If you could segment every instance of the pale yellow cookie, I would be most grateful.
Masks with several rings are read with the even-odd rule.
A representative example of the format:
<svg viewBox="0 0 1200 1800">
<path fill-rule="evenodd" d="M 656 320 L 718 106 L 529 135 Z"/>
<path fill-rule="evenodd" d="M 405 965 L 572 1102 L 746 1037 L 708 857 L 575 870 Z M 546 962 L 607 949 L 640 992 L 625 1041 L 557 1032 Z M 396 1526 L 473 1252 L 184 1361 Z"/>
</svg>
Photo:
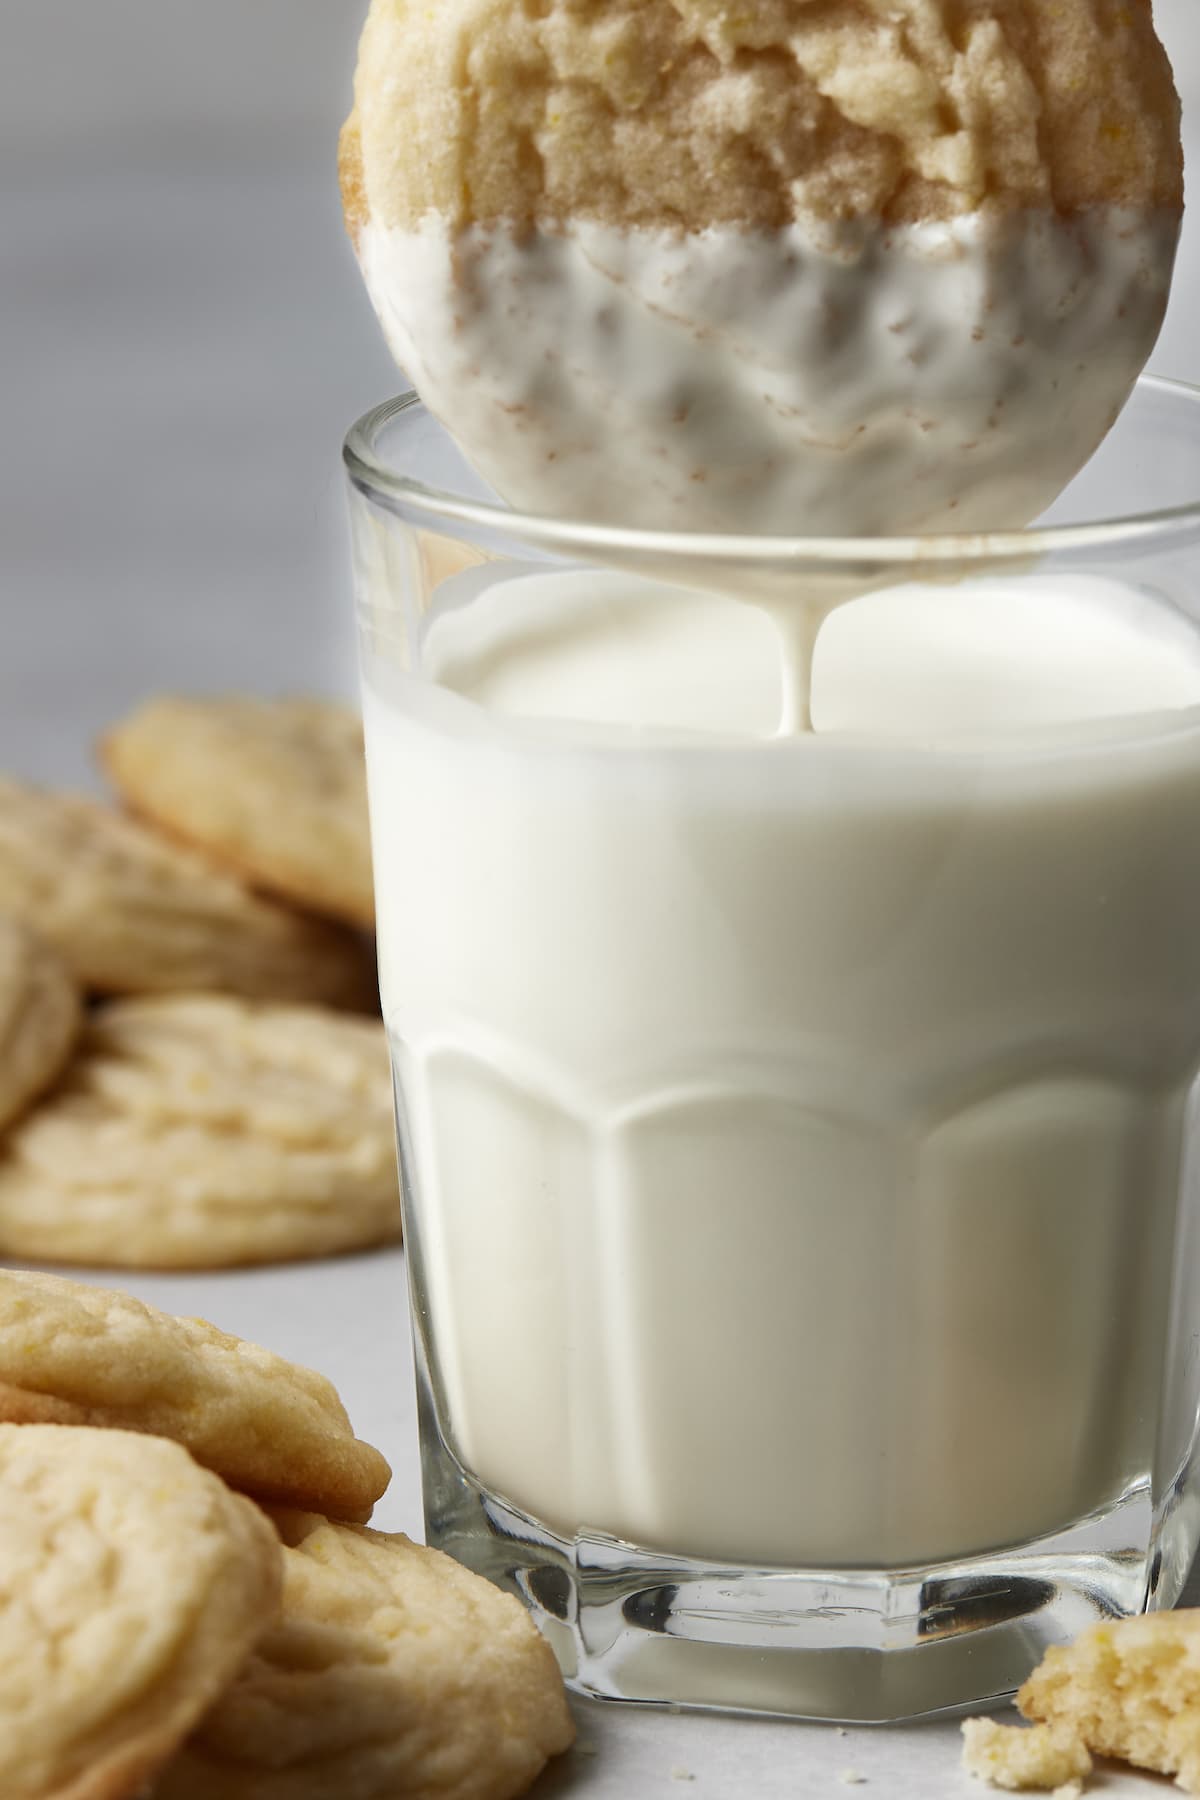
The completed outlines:
<svg viewBox="0 0 1200 1800">
<path fill-rule="evenodd" d="M 65 1067 L 82 1022 L 81 996 L 74 979 L 60 956 L 44 941 L 16 921 L 0 916 L 0 1130 L 9 1125 Z"/>
<path fill-rule="evenodd" d="M 1182 172 L 1178 102 L 1148 0 L 970 0 L 756 0 L 736 7 L 707 0 L 614 0 L 589 8 L 573 0 L 438 0 L 372 0 L 361 42 L 353 114 L 343 136 L 340 163 L 345 214 L 355 236 L 366 221 L 412 227 L 434 212 L 453 225 L 592 219 L 615 226 L 697 231 L 722 223 L 773 230 L 795 219 L 940 220 L 975 210 L 1044 206 L 1068 213 L 1103 204 L 1181 206 Z"/>
<path fill-rule="evenodd" d="M 356 1439 L 334 1387 L 323 1376 L 200 1320 L 167 1315 L 129 1295 L 42 1273 L 0 1270 L 0 1420 L 103 1426 L 173 1438 L 229 1484 L 260 1499 L 316 1508 L 340 1518 L 365 1519 L 391 1477 L 387 1462 L 375 1448 Z"/>
<path fill-rule="evenodd" d="M 283 1618 L 261 1642 L 238 1677 L 160 1780 L 155 1800 L 504 1800 L 527 1788 L 550 1757 L 569 1748 L 574 1730 L 554 1656 L 518 1602 L 438 1552 L 414 1545 L 407 1539 L 292 1513 L 278 1521 L 286 1545 Z"/>
<path fill-rule="evenodd" d="M 1092 1760 L 1086 1747 L 1069 1727 L 1046 1725 L 1024 1727 L 1006 1725 L 992 1718 L 976 1718 L 963 1721 L 963 1766 L 970 1774 L 1000 1789 L 1011 1791 L 1036 1790 L 1060 1793 L 1081 1791 L 1079 1785 L 1091 1771 Z"/>
<path fill-rule="evenodd" d="M 374 908 L 361 719 L 349 708 L 318 700 L 164 697 L 147 702 L 109 732 L 100 745 L 101 762 L 120 793 L 134 810 L 260 885 L 296 903 L 361 926 L 373 926 Z"/>
<path fill-rule="evenodd" d="M 10 1800 L 132 1800 L 227 1685 L 278 1609 L 281 1578 L 280 1550 L 270 1524 L 252 1503 L 233 1494 L 174 1443 L 130 1434 L 46 1426 L 0 1426 L 0 1795 Z"/>
<path fill-rule="evenodd" d="M 59 950 L 83 985 L 104 993 L 216 990 L 274 999 L 374 1008 L 375 987 L 371 948 L 354 934 L 253 894 L 235 878 L 137 822 L 82 797 L 42 790 L 0 777 L 0 910 L 32 925 Z"/>
<path fill-rule="evenodd" d="M 212 1268 L 307 1258 L 374 1246 L 400 1237 L 400 1214 L 389 1067 L 383 1026 L 376 1021 L 219 995 L 112 1001 L 91 1014 L 73 1064 L 57 1089 L 0 1144 L 0 1255 L 121 1267 Z"/>
<path fill-rule="evenodd" d="M 1052 1647 L 1016 1696 L 1019 1708 L 1027 1718 L 1069 1729 L 1095 1755 L 1112 1757 L 1174 1777 L 1186 1792 L 1200 1793 L 1200 1608 L 1102 1622 L 1087 1629 L 1072 1645 Z"/>
</svg>

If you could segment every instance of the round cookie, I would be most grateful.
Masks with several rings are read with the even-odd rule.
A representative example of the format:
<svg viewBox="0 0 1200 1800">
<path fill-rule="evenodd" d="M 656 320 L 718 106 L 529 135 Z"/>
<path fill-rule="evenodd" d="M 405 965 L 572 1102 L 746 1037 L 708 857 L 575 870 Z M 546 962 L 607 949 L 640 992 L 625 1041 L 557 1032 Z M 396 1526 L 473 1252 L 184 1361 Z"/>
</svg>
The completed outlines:
<svg viewBox="0 0 1200 1800">
<path fill-rule="evenodd" d="M 390 1480 L 390 1469 L 379 1451 L 357 1439 L 335 1390 L 326 1378 L 252 1343 L 226 1334 L 203 1320 L 169 1316 L 129 1295 L 38 1272 L 0 1270 L 0 1418 L 8 1422 L 100 1426 L 172 1438 L 232 1486 L 262 1500 L 315 1508 L 340 1518 L 365 1519 Z"/>
<path fill-rule="evenodd" d="M 6 1127 L 59 1075 L 68 1060 L 82 1022 L 81 995 L 63 960 L 40 938 L 15 921 L 0 916 L 0 1130 Z"/>
<path fill-rule="evenodd" d="M 174 1443 L 122 1433 L 43 1426 L 0 1426 L 0 1791 L 7 1800 L 132 1800 L 227 1685 L 278 1609 L 281 1577 L 279 1546 L 269 1522 L 250 1502 L 231 1493 Z"/>
<path fill-rule="evenodd" d="M 155 1800 L 345 1800 L 505 1800 L 526 1790 L 550 1757 L 569 1748 L 575 1734 L 554 1656 L 518 1602 L 440 1553 L 412 1544 L 408 1539 L 295 1514 L 279 1517 L 285 1560 L 284 1614 L 160 1780 Z"/>
<path fill-rule="evenodd" d="M 375 922 L 361 719 L 348 708 L 312 699 L 187 698 L 164 697 L 147 702 L 107 733 L 99 748 L 103 765 L 124 800 L 137 812 L 242 874 L 246 879 L 300 905 L 370 929 Z"/>
<path fill-rule="evenodd" d="M 43 790 L 0 777 L 0 910 L 28 922 L 56 947 L 84 986 L 105 993 L 218 990 L 274 999 L 375 1009 L 375 979 L 369 947 L 353 934 L 253 894 L 232 876 L 131 819 L 82 797 Z"/>
<path fill-rule="evenodd" d="M 601 7 L 517 0 L 371 0 L 340 162 L 345 212 L 369 292 L 397 361 L 479 471 L 511 505 L 532 513 L 646 528 L 801 537 L 1022 528 L 1056 498 L 1110 429 L 1157 337 L 1166 306 L 1183 205 L 1179 103 L 1146 0 L 750 0 L 734 8 L 702 0 L 609 0 Z"/>
<path fill-rule="evenodd" d="M 109 1002 L 91 1014 L 72 1067 L 56 1092 L 0 1146 L 0 1252 L 22 1258 L 108 1266 L 189 1269 L 227 1267 L 336 1254 L 399 1239 L 400 1215 L 389 1066 L 383 1027 L 376 1021 L 225 996 L 199 995 Z"/>
</svg>

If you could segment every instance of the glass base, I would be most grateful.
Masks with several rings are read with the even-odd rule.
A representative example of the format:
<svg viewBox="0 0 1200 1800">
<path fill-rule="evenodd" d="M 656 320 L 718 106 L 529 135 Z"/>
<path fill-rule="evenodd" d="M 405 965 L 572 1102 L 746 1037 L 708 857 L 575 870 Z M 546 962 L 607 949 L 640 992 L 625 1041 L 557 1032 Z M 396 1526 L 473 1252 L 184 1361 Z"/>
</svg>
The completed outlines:
<svg viewBox="0 0 1200 1800">
<path fill-rule="evenodd" d="M 1051 1644 L 1066 1641 L 1098 1619 L 1173 1605 L 1186 1579 L 1196 1541 L 1193 1503 L 1170 1507 L 1154 1529 L 1145 1485 L 1125 1493 L 1108 1509 L 1050 1537 L 968 1560 L 903 1570 L 766 1569 L 714 1565 L 643 1549 L 599 1532 L 581 1532 L 571 1541 L 489 1492 L 461 1468 L 435 1432 L 423 1432 L 428 1541 L 523 1600 L 556 1653 L 569 1688 L 602 1699 L 854 1723 L 884 1723 L 985 1705 L 1010 1697 Z"/>
</svg>

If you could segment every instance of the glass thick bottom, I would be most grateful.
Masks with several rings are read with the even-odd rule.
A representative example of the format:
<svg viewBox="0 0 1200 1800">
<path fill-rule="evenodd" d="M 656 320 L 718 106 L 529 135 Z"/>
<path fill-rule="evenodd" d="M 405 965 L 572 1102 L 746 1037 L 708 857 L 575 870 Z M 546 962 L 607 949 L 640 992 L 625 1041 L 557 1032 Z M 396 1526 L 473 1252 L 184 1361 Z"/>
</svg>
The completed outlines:
<svg viewBox="0 0 1200 1800">
<path fill-rule="evenodd" d="M 993 1703 L 1012 1695 L 1051 1644 L 1067 1641 L 1099 1619 L 1172 1606 L 1183 1589 L 1200 1534 L 1200 1514 L 1185 1470 L 1157 1520 L 1153 1519 L 1147 1483 L 1130 1489 L 1106 1509 L 1050 1536 L 968 1559 L 897 1570 L 784 1569 L 712 1564 L 638 1547 L 600 1532 L 581 1531 L 570 1541 L 489 1491 L 460 1465 L 440 1432 L 428 1384 L 419 1378 L 427 1541 L 522 1600 L 551 1644 L 571 1690 L 599 1699 L 853 1723 L 892 1722 Z"/>
</svg>

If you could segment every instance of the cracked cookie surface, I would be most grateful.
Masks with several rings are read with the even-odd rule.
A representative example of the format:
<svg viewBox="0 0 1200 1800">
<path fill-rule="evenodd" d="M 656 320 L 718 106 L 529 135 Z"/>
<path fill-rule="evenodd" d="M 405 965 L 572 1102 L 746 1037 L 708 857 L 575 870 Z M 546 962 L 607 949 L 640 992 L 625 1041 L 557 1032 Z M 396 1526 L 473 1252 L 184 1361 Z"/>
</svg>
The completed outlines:
<svg viewBox="0 0 1200 1800">
<path fill-rule="evenodd" d="M 216 990 L 272 999 L 374 1009 L 374 963 L 368 947 L 354 934 L 252 893 L 232 876 L 132 819 L 83 797 L 34 787 L 0 777 L 0 910 L 30 924 L 60 951 L 82 985 L 104 994 Z"/>
<path fill-rule="evenodd" d="M 285 1547 L 284 1612 L 154 1790 L 159 1800 L 334 1800 L 510 1800 L 534 1780 L 548 1758 L 568 1748 L 575 1734 L 554 1656 L 519 1603 L 447 1557 L 396 1535 L 337 1525 L 308 1514 L 284 1513 L 276 1518 Z"/>
<path fill-rule="evenodd" d="M 8 1126 L 60 1073 L 68 1061 L 82 1023 L 82 1006 L 79 988 L 62 958 L 42 939 L 16 921 L 0 916 L 0 1130 Z"/>
<path fill-rule="evenodd" d="M 0 1424 L 0 1791 L 7 1800 L 132 1800 L 227 1684 L 278 1608 L 281 1575 L 279 1547 L 269 1523 L 253 1504 L 231 1493 L 173 1442 L 109 1431 Z"/>
<path fill-rule="evenodd" d="M 0 1145 L 0 1252 L 23 1258 L 119 1267 L 214 1268 L 323 1256 L 393 1241 L 401 1235 L 390 1076 L 383 1026 L 377 1021 L 211 994 L 112 1001 L 91 1014 L 72 1065 L 58 1089 Z"/>
<path fill-rule="evenodd" d="M 347 707 L 315 699 L 199 698 L 165 696 L 147 702 L 109 731 L 101 742 L 101 762 L 123 798 L 140 813 L 253 882 L 298 904 L 365 928 L 374 926 L 374 908 L 361 719 Z"/>
<path fill-rule="evenodd" d="M 253 1343 L 227 1334 L 202 1319 L 171 1317 L 128 1294 L 42 1273 L 0 1269 L 0 1420 L 102 1426 L 171 1437 L 234 1487 L 262 1500 L 319 1509 L 338 1518 L 365 1519 L 391 1479 L 388 1464 L 375 1448 L 357 1439 L 336 1391 L 327 1378 Z"/>
<path fill-rule="evenodd" d="M 436 8 L 409 0 L 373 0 L 363 37 L 342 163 L 346 218 L 410 227 L 433 211 L 453 225 L 591 219 L 617 226 L 696 231 L 721 222 L 774 231 L 794 220 L 882 219 L 891 224 L 951 218 L 981 208 L 1044 207 L 1064 213 L 1098 205 L 1181 206 L 1182 172 L 1178 98 L 1146 0 L 839 0 L 542 0 L 443 0 Z"/>
</svg>

